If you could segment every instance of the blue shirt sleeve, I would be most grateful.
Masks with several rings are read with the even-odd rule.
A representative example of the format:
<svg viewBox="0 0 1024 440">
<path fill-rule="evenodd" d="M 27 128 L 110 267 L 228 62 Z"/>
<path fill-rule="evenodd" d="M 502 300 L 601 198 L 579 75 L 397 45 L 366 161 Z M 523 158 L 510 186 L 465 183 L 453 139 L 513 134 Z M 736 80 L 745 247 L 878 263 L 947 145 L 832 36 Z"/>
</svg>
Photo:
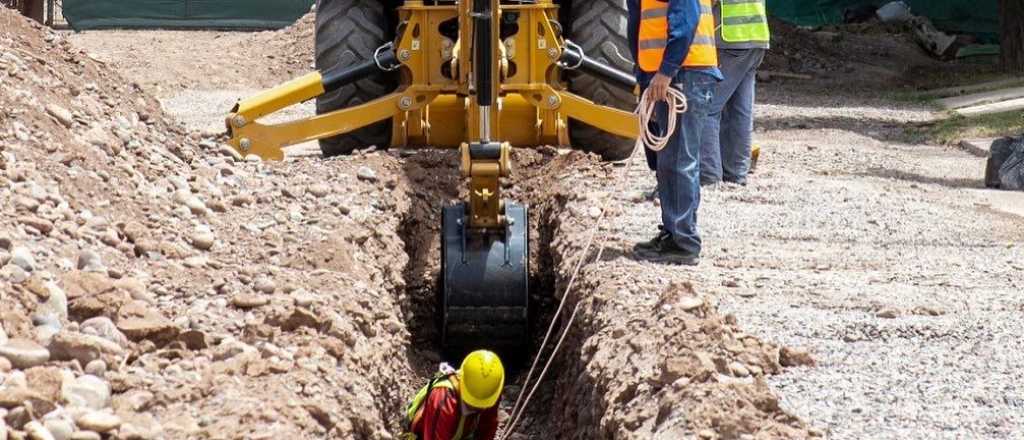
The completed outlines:
<svg viewBox="0 0 1024 440">
<path fill-rule="evenodd" d="M 696 33 L 701 13 L 699 0 L 669 0 L 668 20 L 669 34 L 668 42 L 664 51 L 663 61 L 659 71 L 670 78 L 676 75 L 687 55 Z"/>
</svg>

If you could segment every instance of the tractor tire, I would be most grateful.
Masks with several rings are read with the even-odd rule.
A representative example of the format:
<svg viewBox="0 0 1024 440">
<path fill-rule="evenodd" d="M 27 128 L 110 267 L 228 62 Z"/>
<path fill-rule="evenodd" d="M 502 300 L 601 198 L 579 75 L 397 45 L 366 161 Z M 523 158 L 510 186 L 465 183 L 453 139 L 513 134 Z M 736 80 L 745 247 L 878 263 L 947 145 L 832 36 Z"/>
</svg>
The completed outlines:
<svg viewBox="0 0 1024 440">
<path fill-rule="evenodd" d="M 388 18 L 389 11 L 379 0 L 317 0 L 315 35 L 315 63 L 317 70 L 322 72 L 338 65 L 352 65 L 372 59 L 376 49 L 392 39 Z M 317 115 L 362 104 L 384 96 L 396 88 L 396 77 L 390 74 L 381 74 L 346 86 L 316 98 Z M 320 147 L 324 157 L 349 154 L 357 149 L 373 146 L 384 148 L 390 146 L 392 123 L 390 119 L 337 136 L 320 140 Z"/>
<path fill-rule="evenodd" d="M 634 66 L 628 41 L 628 19 L 627 0 L 566 0 L 562 4 L 569 4 L 567 28 L 567 38 L 581 47 L 586 54 L 606 64 L 626 72 L 633 72 Z M 570 140 L 574 148 L 601 155 L 606 160 L 620 160 L 628 158 L 633 151 L 636 140 L 616 136 L 576 120 L 569 120 Z M 611 84 L 599 78 L 580 72 L 571 72 L 569 78 L 569 90 L 598 104 L 633 112 L 637 104 L 636 96 L 631 92 Z"/>
</svg>

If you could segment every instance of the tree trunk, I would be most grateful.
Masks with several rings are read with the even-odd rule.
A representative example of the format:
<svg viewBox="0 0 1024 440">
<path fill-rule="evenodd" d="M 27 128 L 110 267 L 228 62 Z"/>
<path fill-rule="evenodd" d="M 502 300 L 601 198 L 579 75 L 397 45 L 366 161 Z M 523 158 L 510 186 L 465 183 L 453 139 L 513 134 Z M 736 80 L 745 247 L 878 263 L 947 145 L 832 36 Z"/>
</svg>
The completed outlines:
<svg viewBox="0 0 1024 440">
<path fill-rule="evenodd" d="M 1001 59 L 1004 69 L 1011 72 L 1024 73 L 1024 0 L 999 0 L 1001 21 Z"/>
</svg>

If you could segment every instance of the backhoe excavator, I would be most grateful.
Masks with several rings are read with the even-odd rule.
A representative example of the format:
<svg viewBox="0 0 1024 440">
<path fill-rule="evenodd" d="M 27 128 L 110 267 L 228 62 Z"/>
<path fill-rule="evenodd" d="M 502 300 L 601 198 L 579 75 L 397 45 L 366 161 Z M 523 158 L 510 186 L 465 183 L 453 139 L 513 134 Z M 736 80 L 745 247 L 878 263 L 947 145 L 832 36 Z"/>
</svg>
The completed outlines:
<svg viewBox="0 0 1024 440">
<path fill-rule="evenodd" d="M 632 110 L 637 100 L 626 34 L 626 0 L 505 0 L 416 1 L 320 0 L 317 5 L 316 62 L 318 70 L 238 103 L 226 119 L 230 145 L 240 153 L 279 161 L 286 146 L 318 139 L 324 156 L 343 154 L 368 146 L 459 148 L 462 176 L 469 181 L 469 199 L 443 208 L 441 216 L 441 277 L 438 295 L 441 344 L 448 354 L 481 347 L 504 351 L 526 348 L 529 341 L 529 221 L 525 205 L 502 198 L 500 180 L 512 173 L 511 147 L 575 146 L 615 160 L 631 154 L 639 127 Z M 279 124 L 262 123 L 259 119 L 285 107 L 316 98 L 317 116 Z"/>
</svg>

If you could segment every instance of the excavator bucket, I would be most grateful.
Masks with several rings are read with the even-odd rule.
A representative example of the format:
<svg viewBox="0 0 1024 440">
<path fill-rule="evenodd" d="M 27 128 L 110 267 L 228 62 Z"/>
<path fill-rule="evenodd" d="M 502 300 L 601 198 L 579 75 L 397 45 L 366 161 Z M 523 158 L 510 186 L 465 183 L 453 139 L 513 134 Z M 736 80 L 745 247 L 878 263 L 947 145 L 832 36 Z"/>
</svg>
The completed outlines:
<svg viewBox="0 0 1024 440">
<path fill-rule="evenodd" d="M 466 204 L 460 203 L 443 209 L 441 286 L 438 302 L 440 309 L 441 344 L 451 356 L 458 357 L 470 350 L 484 348 L 505 352 L 523 349 L 529 341 L 529 275 L 528 220 L 526 207 L 508 202 L 505 208 L 507 227 L 485 232 L 469 229 Z"/>
</svg>

